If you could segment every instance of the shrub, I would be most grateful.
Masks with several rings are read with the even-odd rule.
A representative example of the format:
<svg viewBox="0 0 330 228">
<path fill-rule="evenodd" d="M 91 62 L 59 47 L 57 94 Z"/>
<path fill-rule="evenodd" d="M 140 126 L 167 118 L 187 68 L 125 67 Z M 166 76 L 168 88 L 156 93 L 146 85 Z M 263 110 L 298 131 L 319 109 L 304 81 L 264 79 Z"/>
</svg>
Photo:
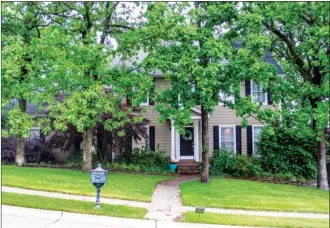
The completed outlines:
<svg viewBox="0 0 330 228">
<path fill-rule="evenodd" d="M 117 162 L 122 163 L 129 165 L 139 165 L 140 170 L 145 172 L 158 173 L 163 173 L 168 171 L 168 157 L 165 156 L 165 152 L 159 151 L 154 151 L 150 149 L 146 148 L 138 149 L 140 148 L 135 148 L 132 154 L 128 155 L 125 154 L 117 157 L 116 160 Z"/>
<path fill-rule="evenodd" d="M 46 150 L 44 146 L 44 142 L 45 142 L 43 137 L 39 137 L 41 138 L 36 138 L 26 139 L 25 146 L 25 158 L 27 163 L 36 163 L 40 162 L 45 163 L 53 163 L 55 160 L 53 156 Z M 10 137 L 1 139 L 1 158 L 3 162 L 8 163 L 13 163 L 15 162 L 16 150 L 16 138 L 13 136 Z"/>
<path fill-rule="evenodd" d="M 77 153 L 70 155 L 70 156 L 65 163 L 67 166 L 76 168 L 80 168 L 82 167 L 82 163 L 83 155 L 82 153 Z M 92 167 L 95 168 L 97 167 L 98 162 L 96 154 L 92 154 Z"/>
<path fill-rule="evenodd" d="M 289 173 L 278 173 L 273 175 L 273 178 L 276 179 L 287 181 L 294 182 L 298 181 L 297 180 L 297 179 L 292 173 L 288 172 Z"/>
<path fill-rule="evenodd" d="M 260 155 L 260 159 L 261 165 L 264 171 L 274 174 L 289 174 L 297 178 L 315 179 L 317 171 L 315 152 L 315 138 L 313 135 L 299 132 L 299 129 L 295 129 L 275 128 L 273 132 L 269 128 L 263 130 L 260 136 L 260 141 L 258 147 L 258 151 Z"/>
<path fill-rule="evenodd" d="M 82 166 L 82 155 L 81 153 L 79 154 L 74 154 L 69 157 L 66 162 L 66 165 L 70 167 L 72 167 L 81 168 Z"/>
<path fill-rule="evenodd" d="M 223 149 L 213 152 L 213 157 L 211 161 L 212 165 L 210 171 L 211 175 L 231 176 L 238 177 L 257 177 L 261 175 L 262 171 L 259 162 L 257 158 L 253 158 L 243 155 L 235 155 L 230 151 Z"/>
</svg>

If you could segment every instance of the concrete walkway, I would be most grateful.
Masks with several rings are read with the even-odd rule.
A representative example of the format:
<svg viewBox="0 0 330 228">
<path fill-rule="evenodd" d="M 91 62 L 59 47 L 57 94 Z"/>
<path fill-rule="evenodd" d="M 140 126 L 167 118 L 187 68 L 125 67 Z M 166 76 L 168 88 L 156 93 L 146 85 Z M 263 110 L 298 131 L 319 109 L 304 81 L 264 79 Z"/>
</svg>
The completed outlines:
<svg viewBox="0 0 330 228">
<path fill-rule="evenodd" d="M 147 214 L 146 213 L 146 218 L 155 220 L 164 221 L 172 221 L 181 216 L 185 211 L 182 204 L 180 196 L 180 191 L 179 184 L 185 181 L 192 180 L 197 178 L 197 176 L 181 176 L 172 180 L 162 182 L 157 185 L 153 193 L 152 198 L 152 202 Z"/>
<path fill-rule="evenodd" d="M 9 228 L 85 228 L 89 228 L 93 227 L 102 228 L 168 228 L 233 228 L 240 226 L 227 226 L 203 224 L 183 223 L 159 221 L 136 219 L 121 218 L 102 216 L 56 211 L 35 209 L 18 207 L 8 206 L 2 205 L 2 217 L 1 219 L 2 227 Z"/>
<path fill-rule="evenodd" d="M 183 213 L 187 211 L 195 211 L 194 207 L 183 206 L 180 198 L 179 183 L 196 177 L 191 177 L 187 179 L 184 177 L 180 177 L 170 181 L 160 183 L 157 185 L 152 197 L 152 203 L 139 202 L 123 200 L 104 198 L 101 197 L 101 203 L 119 205 L 123 205 L 146 208 L 148 211 L 145 218 L 164 221 L 173 221 L 173 219 L 178 217 Z M 263 211 L 253 211 L 233 209 L 207 208 L 206 207 L 205 212 L 221 213 L 226 214 L 240 214 L 244 215 L 267 216 L 280 217 L 311 218 L 328 219 L 330 215 L 326 214 L 305 213 L 293 212 L 285 212 Z M 95 197 L 84 196 L 42 191 L 31 190 L 25 189 L 2 186 L 2 192 L 10 192 L 14 193 L 34 195 L 57 198 L 77 200 L 95 202 Z"/>
</svg>

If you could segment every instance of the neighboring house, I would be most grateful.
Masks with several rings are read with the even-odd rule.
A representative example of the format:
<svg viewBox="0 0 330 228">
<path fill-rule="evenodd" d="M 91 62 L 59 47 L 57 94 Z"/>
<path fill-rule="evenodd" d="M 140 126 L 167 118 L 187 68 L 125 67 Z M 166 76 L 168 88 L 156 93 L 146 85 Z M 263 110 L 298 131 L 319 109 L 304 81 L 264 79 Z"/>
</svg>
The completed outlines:
<svg viewBox="0 0 330 228">
<path fill-rule="evenodd" d="M 72 143 L 72 137 L 70 133 L 71 132 L 53 131 L 45 137 L 44 145 L 47 150 L 51 155 L 57 162 L 65 162 L 71 155 L 80 150 L 79 143 Z M 42 136 L 41 128 L 38 125 L 38 118 L 44 118 L 48 116 L 48 112 L 44 110 L 38 110 L 38 107 L 34 103 L 27 102 L 26 109 L 26 113 L 32 117 L 34 121 L 34 126 L 30 130 L 30 134 L 27 140 L 32 139 L 38 138 L 42 140 L 41 136 Z M 12 99 L 10 103 L 4 108 L 4 111 L 8 111 L 10 110 L 19 104 L 18 99 Z"/>
<path fill-rule="evenodd" d="M 136 142 L 132 141 L 132 148 L 147 146 L 153 149 L 158 149 L 165 152 L 172 160 L 178 162 L 180 172 L 180 164 L 185 161 L 195 162 L 201 162 L 202 157 L 201 148 L 201 112 L 198 107 L 191 109 L 192 120 L 191 125 L 185 127 L 186 135 L 180 135 L 174 126 L 173 121 L 169 120 L 164 123 L 160 123 L 157 121 L 159 114 L 154 109 L 154 104 L 148 98 L 143 105 L 146 111 L 142 115 L 150 121 L 147 131 L 149 139 Z M 236 116 L 235 111 L 230 109 L 222 104 L 215 106 L 214 112 L 209 117 L 209 148 L 210 152 L 223 148 L 230 150 L 237 154 L 250 155 L 256 154 L 257 148 L 258 137 L 263 126 L 259 121 L 253 118 L 249 118 L 247 128 L 241 128 L 242 118 Z M 247 80 L 241 82 L 241 96 L 251 96 L 254 101 L 263 103 L 263 108 L 279 109 L 281 106 L 273 104 L 270 94 L 263 91 L 262 85 L 254 81 Z M 159 72 L 155 72 L 151 74 L 154 80 L 155 91 L 161 91 L 171 86 L 169 81 L 165 80 L 165 77 Z M 264 58 L 265 62 L 273 64 L 277 69 L 279 74 L 285 74 L 279 65 L 270 53 L 268 52 Z M 125 64 L 115 57 L 113 64 L 118 65 Z M 140 60 L 144 58 L 146 54 L 141 52 L 138 56 Z M 220 92 L 218 96 L 223 96 Z M 228 99 L 234 99 L 229 97 Z"/>
<path fill-rule="evenodd" d="M 40 127 L 38 127 L 37 123 L 37 119 L 42 118 L 47 116 L 47 113 L 43 111 L 38 111 L 38 107 L 35 105 L 29 102 L 27 102 L 26 107 L 26 113 L 32 117 L 33 117 L 34 121 L 35 121 L 34 125 L 35 126 L 30 129 L 30 138 L 39 138 L 40 136 Z M 19 103 L 18 99 L 12 99 L 10 103 L 4 108 L 4 111 L 8 111 L 12 109 L 14 107 L 19 105 Z"/>
</svg>

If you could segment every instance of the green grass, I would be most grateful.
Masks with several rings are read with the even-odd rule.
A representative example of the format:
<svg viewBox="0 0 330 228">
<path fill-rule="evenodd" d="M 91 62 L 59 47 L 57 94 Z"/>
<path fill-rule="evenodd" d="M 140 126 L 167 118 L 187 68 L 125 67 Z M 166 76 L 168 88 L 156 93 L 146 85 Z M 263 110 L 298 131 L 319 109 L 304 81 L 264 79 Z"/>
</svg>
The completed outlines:
<svg viewBox="0 0 330 228">
<path fill-rule="evenodd" d="M 183 219 L 184 222 L 201 223 L 205 223 L 227 225 L 252 226 L 275 227 L 308 227 L 329 228 L 329 219 L 321 219 L 299 218 L 277 217 L 259 216 L 239 215 L 225 214 L 211 213 L 207 213 L 201 214 L 199 221 L 198 216 L 195 212 L 186 212 Z"/>
<path fill-rule="evenodd" d="M 95 203 L 91 202 L 72 200 L 54 198 L 29 195 L 12 193 L 2 192 L 2 204 L 16 206 L 41 209 L 61 211 L 78 213 L 100 215 L 111 216 L 115 217 L 136 218 L 143 218 L 147 211 L 146 209 L 119 205 L 101 204 L 102 209 L 94 209 Z"/>
<path fill-rule="evenodd" d="M 34 168 L 10 166 L 2 166 L 2 186 L 8 186 L 29 189 L 41 190 L 71 194 L 94 196 L 96 191 L 94 186 L 90 183 L 90 175 L 81 171 L 61 169 L 43 168 Z M 153 191 L 155 186 L 158 182 L 172 178 L 171 176 L 146 175 L 140 174 L 114 173 L 109 171 L 107 182 L 102 188 L 101 193 L 101 197 L 115 198 L 138 201 L 150 202 Z"/>
<path fill-rule="evenodd" d="M 329 213 L 329 192 L 316 189 L 316 187 L 307 187 L 279 184 L 275 184 L 252 181 L 232 179 L 212 178 L 208 184 L 202 184 L 198 181 L 191 181 L 183 183 L 180 186 L 182 200 L 184 205 L 195 206 L 200 206 L 220 208 L 228 208 L 252 210 L 287 211 L 307 212 L 320 213 Z"/>
</svg>

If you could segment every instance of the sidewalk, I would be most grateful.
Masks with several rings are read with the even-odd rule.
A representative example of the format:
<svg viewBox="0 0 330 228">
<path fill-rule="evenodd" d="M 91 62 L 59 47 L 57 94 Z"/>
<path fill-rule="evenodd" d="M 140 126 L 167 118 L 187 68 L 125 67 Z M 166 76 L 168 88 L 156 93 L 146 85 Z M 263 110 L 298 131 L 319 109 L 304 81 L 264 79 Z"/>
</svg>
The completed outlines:
<svg viewBox="0 0 330 228">
<path fill-rule="evenodd" d="M 177 216 L 181 213 L 188 211 L 193 211 L 196 209 L 194 207 L 182 206 L 180 201 L 178 204 L 177 198 L 173 200 L 168 200 L 168 194 L 164 195 L 164 202 L 161 197 L 165 191 L 173 191 L 177 193 L 178 189 L 171 189 L 171 185 L 170 185 L 165 182 L 158 185 L 154 193 L 153 198 L 157 198 L 157 202 L 153 199 L 154 203 L 149 203 L 132 201 L 113 199 L 106 198 L 102 198 L 102 192 L 101 195 L 101 203 L 120 205 L 125 205 L 129 206 L 146 208 L 149 211 L 146 216 L 147 218 L 165 221 L 169 221 Z M 253 211 L 233 209 L 207 208 L 206 207 L 205 212 L 229 214 L 234 214 L 251 215 L 262 216 L 285 217 L 314 218 L 321 219 L 328 219 L 330 215 L 326 214 L 303 213 L 293 212 L 284 212 L 262 211 Z M 34 195 L 57 198 L 87 201 L 95 202 L 95 197 L 82 196 L 78 195 L 72 195 L 59 193 L 40 191 L 16 188 L 2 186 L 2 192 L 9 192 L 14 193 Z"/>
<path fill-rule="evenodd" d="M 101 228 L 151 228 L 219 228 L 234 228 L 240 226 L 227 226 L 203 224 L 183 223 L 148 220 L 120 218 L 101 216 L 81 214 L 46 210 L 34 209 L 18 207 L 8 206 L 3 205 L 2 208 L 2 225 L 6 228 L 51 228 L 90 228 L 94 227 Z"/>
</svg>

